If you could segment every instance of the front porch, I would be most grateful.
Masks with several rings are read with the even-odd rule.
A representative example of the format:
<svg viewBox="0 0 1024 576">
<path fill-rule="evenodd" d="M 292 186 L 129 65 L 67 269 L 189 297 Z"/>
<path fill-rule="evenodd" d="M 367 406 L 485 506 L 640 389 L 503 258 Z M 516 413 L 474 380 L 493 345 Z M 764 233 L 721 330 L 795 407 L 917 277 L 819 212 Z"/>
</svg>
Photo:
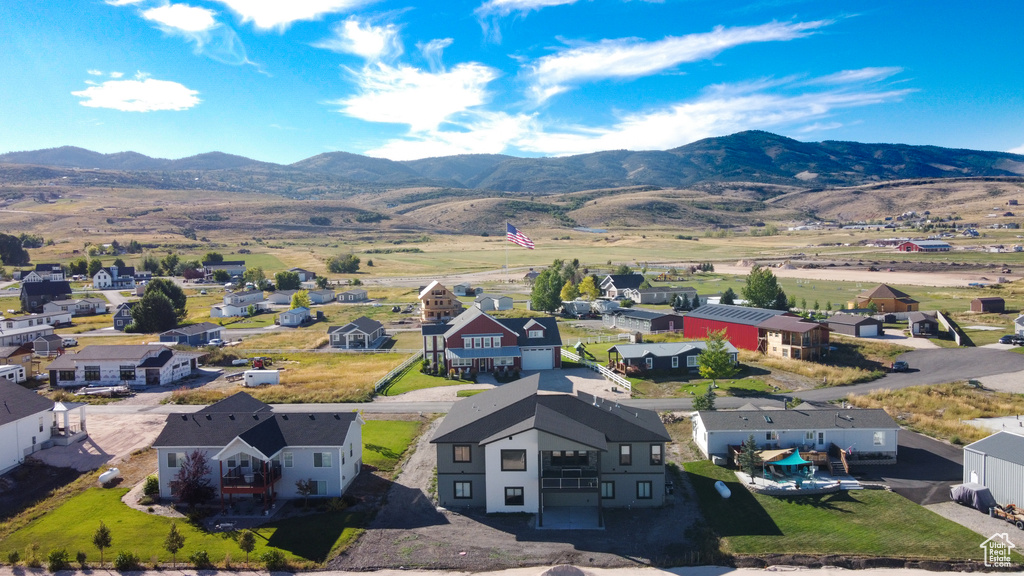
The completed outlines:
<svg viewBox="0 0 1024 576">
<path fill-rule="evenodd" d="M 63 402 L 56 402 L 52 410 L 53 416 L 50 439 L 52 444 L 58 446 L 67 446 L 83 440 L 87 437 L 85 403 Z M 77 423 L 70 417 L 77 409 Z"/>
</svg>

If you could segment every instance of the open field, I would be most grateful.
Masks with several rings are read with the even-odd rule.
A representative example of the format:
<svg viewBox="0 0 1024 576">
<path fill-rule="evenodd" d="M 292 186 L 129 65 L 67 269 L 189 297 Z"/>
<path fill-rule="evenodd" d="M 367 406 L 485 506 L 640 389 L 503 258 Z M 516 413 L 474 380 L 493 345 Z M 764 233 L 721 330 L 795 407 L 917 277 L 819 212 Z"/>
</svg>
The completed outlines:
<svg viewBox="0 0 1024 576">
<path fill-rule="evenodd" d="M 422 432 L 426 424 L 426 420 L 367 420 L 362 432 L 363 436 L 363 463 L 374 468 L 382 473 L 389 475 L 395 473 L 398 465 L 412 443 Z"/>
<path fill-rule="evenodd" d="M 725 555 L 808 554 L 934 559 L 979 559 L 982 537 L 894 493 L 881 490 L 842 491 L 836 494 L 782 498 L 751 493 L 737 481 L 735 474 L 708 461 L 697 461 L 684 465 L 695 490 L 710 530 L 708 546 Z M 732 492 L 731 498 L 723 500 L 712 485 L 719 480 L 725 482 Z"/>
<path fill-rule="evenodd" d="M 1014 415 L 1024 413 L 1024 395 L 987 391 L 961 382 L 931 386 L 917 386 L 894 391 L 881 389 L 862 396 L 850 396 L 847 400 L 853 405 L 864 408 L 882 408 L 903 426 L 930 436 L 950 441 L 955 444 L 966 444 L 988 436 L 990 431 L 962 422 L 973 419 Z"/>
</svg>

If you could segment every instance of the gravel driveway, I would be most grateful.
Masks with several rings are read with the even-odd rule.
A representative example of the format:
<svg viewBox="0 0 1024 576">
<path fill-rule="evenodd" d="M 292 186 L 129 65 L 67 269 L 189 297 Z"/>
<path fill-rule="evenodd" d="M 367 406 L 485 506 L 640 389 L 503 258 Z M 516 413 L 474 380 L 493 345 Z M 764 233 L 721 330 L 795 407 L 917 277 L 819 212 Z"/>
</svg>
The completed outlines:
<svg viewBox="0 0 1024 576">
<path fill-rule="evenodd" d="M 340 570 L 367 570 L 417 567 L 421 568 L 475 571 L 531 566 L 566 564 L 588 567 L 634 567 L 649 564 L 662 565 L 681 562 L 690 549 L 685 531 L 702 516 L 688 482 L 676 478 L 676 489 L 664 508 L 644 511 L 605 510 L 606 529 L 602 531 L 578 531 L 534 530 L 532 515 L 487 515 L 481 511 L 459 512 L 437 509 L 427 493 L 436 463 L 435 448 L 428 442 L 441 420 L 437 419 L 421 437 L 414 452 L 387 494 L 385 502 L 367 531 L 353 547 L 330 562 L 328 568 Z"/>
</svg>

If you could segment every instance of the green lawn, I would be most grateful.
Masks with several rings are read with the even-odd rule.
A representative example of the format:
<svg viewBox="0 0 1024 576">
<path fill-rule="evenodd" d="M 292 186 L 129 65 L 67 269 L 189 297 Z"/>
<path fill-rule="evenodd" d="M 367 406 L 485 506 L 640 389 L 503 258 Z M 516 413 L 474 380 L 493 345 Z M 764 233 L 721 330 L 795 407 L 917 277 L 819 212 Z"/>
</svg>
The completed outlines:
<svg viewBox="0 0 1024 576">
<path fill-rule="evenodd" d="M 753 494 L 739 484 L 733 472 L 703 460 L 684 464 L 696 491 L 704 516 L 717 536 L 722 553 L 751 555 L 768 554 L 827 554 L 925 558 L 932 559 L 981 559 L 980 545 L 984 538 L 894 493 L 880 490 L 843 491 L 835 494 L 784 498 Z M 723 480 L 733 492 L 730 499 L 724 501 L 713 487 L 716 480 Z"/>
<path fill-rule="evenodd" d="M 419 363 L 413 363 L 403 374 L 393 381 L 381 391 L 381 395 L 386 396 L 394 396 L 415 390 L 444 386 L 448 386 L 473 383 L 469 381 L 455 379 L 449 380 L 443 377 L 428 375 L 419 371 Z"/>
<path fill-rule="evenodd" d="M 457 391 L 456 396 L 460 398 L 470 397 L 483 392 L 487 390 L 479 389 L 471 389 L 469 390 L 463 390 Z"/>
<path fill-rule="evenodd" d="M 368 420 L 362 430 L 363 442 L 363 461 L 366 465 L 374 467 L 381 471 L 389 472 L 393 471 L 412 442 L 419 434 L 423 425 L 423 421 L 383 420 Z"/>
<path fill-rule="evenodd" d="M 110 489 L 90 488 L 0 542 L 0 554 L 4 559 L 10 551 L 19 551 L 23 557 L 34 542 L 40 545 L 40 554 L 43 558 L 50 550 L 65 548 L 73 558 L 78 550 L 86 552 L 89 562 L 99 563 L 100 553 L 92 544 L 92 536 L 101 521 L 111 530 L 112 545 L 103 555 L 108 563 L 122 550 L 136 553 L 144 563 L 156 558 L 161 562 L 171 562 L 172 558 L 162 545 L 173 519 L 149 514 L 129 508 L 120 501 L 128 488 Z M 319 564 L 326 560 L 330 552 L 350 543 L 361 531 L 363 515 L 343 512 L 333 512 L 293 518 L 272 522 L 256 530 L 256 547 L 251 558 L 256 558 L 269 547 L 282 550 L 288 560 L 304 564 Z M 241 564 L 245 556 L 230 533 L 207 533 L 181 519 L 175 522 L 185 538 L 185 546 L 177 555 L 178 562 L 186 560 L 189 554 L 204 549 L 214 563 L 221 563 L 228 554 L 234 563 Z"/>
<path fill-rule="evenodd" d="M 751 378 L 746 379 L 728 380 L 721 379 L 716 381 L 718 393 L 730 396 L 739 396 L 754 395 L 760 393 L 768 393 L 772 388 L 761 379 Z M 708 385 L 712 382 L 709 380 L 698 380 L 682 386 L 678 389 L 683 394 L 693 395 L 705 393 Z"/>
</svg>

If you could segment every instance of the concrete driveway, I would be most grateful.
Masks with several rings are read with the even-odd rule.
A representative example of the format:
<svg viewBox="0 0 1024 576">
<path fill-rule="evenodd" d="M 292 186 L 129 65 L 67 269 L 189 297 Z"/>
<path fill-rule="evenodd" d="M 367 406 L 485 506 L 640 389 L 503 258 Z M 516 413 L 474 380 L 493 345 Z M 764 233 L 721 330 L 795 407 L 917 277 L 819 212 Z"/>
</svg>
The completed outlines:
<svg viewBox="0 0 1024 576">
<path fill-rule="evenodd" d="M 962 483 L 963 465 L 963 451 L 961 447 L 950 445 L 907 430 L 901 430 L 899 434 L 897 463 L 893 465 L 863 466 L 856 466 L 852 471 L 861 482 L 880 482 L 890 486 L 893 491 L 918 504 L 925 505 L 949 501 L 949 485 Z"/>
</svg>

